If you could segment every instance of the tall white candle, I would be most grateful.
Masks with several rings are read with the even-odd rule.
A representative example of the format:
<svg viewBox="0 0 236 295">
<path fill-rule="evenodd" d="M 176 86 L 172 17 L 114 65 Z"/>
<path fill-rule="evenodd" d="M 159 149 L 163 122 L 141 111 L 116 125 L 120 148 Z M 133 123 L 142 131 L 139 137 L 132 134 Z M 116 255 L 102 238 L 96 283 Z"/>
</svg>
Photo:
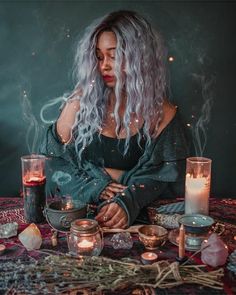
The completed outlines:
<svg viewBox="0 0 236 295">
<path fill-rule="evenodd" d="M 185 214 L 196 214 L 194 213 L 208 215 L 209 213 L 209 201 L 210 183 L 210 179 L 206 177 L 203 177 L 199 176 L 194 177 L 189 174 L 186 174 L 185 191 Z"/>
</svg>

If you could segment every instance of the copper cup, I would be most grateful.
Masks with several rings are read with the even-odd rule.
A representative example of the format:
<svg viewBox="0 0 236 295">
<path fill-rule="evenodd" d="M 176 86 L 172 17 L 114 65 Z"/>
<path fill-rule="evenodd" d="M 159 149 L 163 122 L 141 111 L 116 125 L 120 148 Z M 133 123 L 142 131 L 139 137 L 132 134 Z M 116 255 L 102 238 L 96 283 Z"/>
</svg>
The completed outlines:
<svg viewBox="0 0 236 295">
<path fill-rule="evenodd" d="M 164 245 L 167 239 L 168 233 L 168 231 L 163 227 L 156 225 L 142 225 L 138 230 L 139 239 L 144 245 L 146 249 L 151 250 L 157 249 L 160 246 Z"/>
</svg>

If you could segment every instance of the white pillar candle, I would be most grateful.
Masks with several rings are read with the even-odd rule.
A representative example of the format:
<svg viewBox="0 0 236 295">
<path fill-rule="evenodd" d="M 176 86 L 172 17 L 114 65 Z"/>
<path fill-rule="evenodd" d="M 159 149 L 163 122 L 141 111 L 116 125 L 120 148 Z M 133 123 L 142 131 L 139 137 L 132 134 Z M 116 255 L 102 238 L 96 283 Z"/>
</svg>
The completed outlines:
<svg viewBox="0 0 236 295">
<path fill-rule="evenodd" d="M 211 180 L 206 177 L 193 177 L 189 174 L 186 175 L 185 192 L 185 214 L 201 214 L 208 215 L 209 213 L 209 199 L 210 185 L 210 181 Z"/>
</svg>

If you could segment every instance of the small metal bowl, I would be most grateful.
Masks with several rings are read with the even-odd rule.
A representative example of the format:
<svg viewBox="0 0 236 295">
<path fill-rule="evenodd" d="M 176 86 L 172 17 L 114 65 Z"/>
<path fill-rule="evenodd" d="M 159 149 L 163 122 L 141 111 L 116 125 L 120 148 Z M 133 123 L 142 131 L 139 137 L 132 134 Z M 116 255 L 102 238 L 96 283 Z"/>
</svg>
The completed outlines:
<svg viewBox="0 0 236 295">
<path fill-rule="evenodd" d="M 144 245 L 146 249 L 151 250 L 157 249 L 160 246 L 164 245 L 165 241 L 166 242 L 168 234 L 168 231 L 163 227 L 156 225 L 142 225 L 138 230 L 139 239 Z"/>
<path fill-rule="evenodd" d="M 179 223 L 184 225 L 184 226 L 186 233 L 193 234 L 198 234 L 196 235 L 207 233 L 210 229 L 214 222 L 214 219 L 209 216 L 200 214 L 188 214 L 181 216 L 179 219 Z"/>
<path fill-rule="evenodd" d="M 47 205 L 44 210 L 44 214 L 49 225 L 54 229 L 61 232 L 69 232 L 71 225 L 72 222 L 77 219 L 85 218 L 87 213 L 87 207 L 79 208 L 74 208 L 66 210 L 64 208 L 64 204 L 58 200 Z"/>
</svg>

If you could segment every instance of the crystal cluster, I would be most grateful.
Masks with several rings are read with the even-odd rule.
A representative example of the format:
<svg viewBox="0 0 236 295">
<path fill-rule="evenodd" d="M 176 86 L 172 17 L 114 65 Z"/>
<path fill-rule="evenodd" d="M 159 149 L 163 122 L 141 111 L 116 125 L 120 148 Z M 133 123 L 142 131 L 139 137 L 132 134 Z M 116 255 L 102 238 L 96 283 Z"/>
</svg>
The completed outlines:
<svg viewBox="0 0 236 295">
<path fill-rule="evenodd" d="M 17 235 L 18 226 L 19 225 L 15 222 L 11 223 L 8 223 L 0 225 L 0 238 L 7 238 L 12 237 Z"/>
<path fill-rule="evenodd" d="M 129 232 L 122 232 L 120 233 L 114 234 L 112 238 L 111 239 L 112 245 L 114 249 L 131 249 L 133 246 L 133 242 L 132 237 Z"/>
</svg>

